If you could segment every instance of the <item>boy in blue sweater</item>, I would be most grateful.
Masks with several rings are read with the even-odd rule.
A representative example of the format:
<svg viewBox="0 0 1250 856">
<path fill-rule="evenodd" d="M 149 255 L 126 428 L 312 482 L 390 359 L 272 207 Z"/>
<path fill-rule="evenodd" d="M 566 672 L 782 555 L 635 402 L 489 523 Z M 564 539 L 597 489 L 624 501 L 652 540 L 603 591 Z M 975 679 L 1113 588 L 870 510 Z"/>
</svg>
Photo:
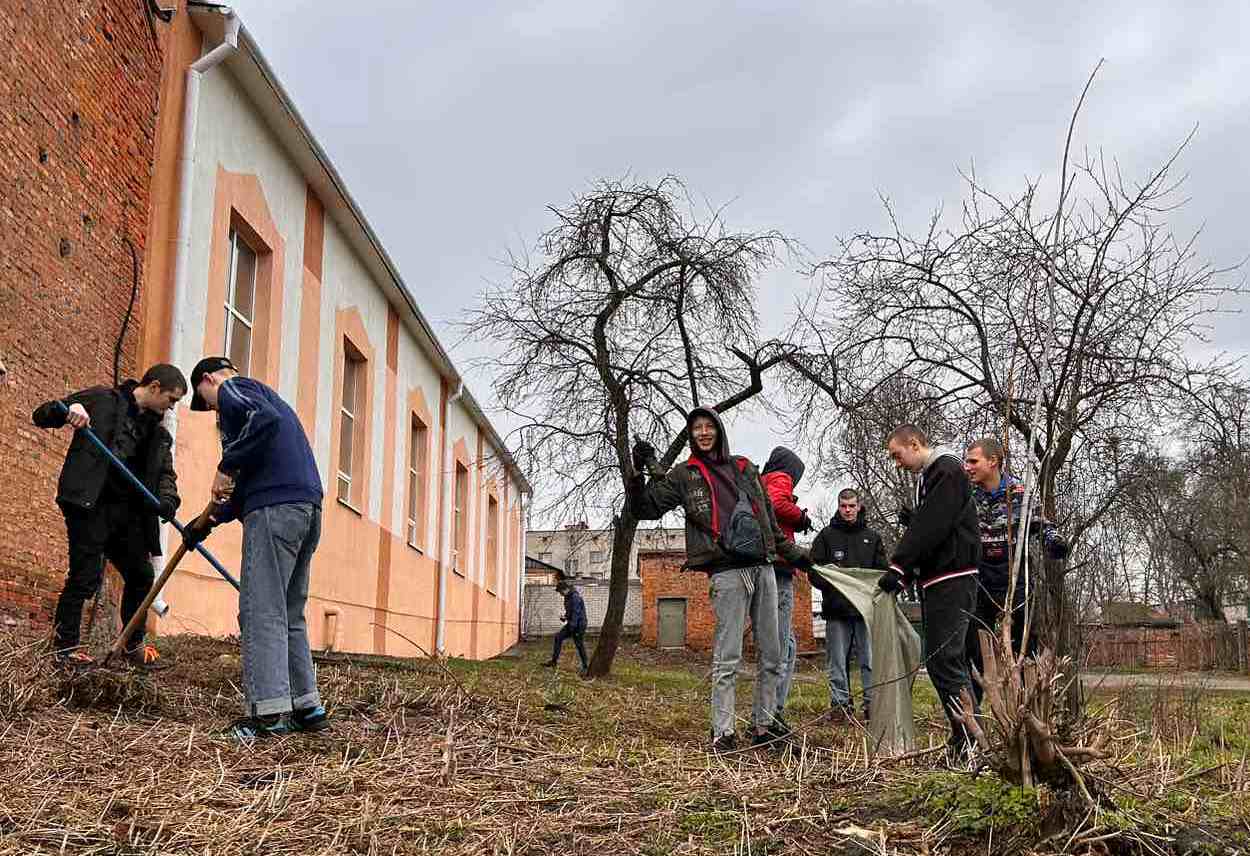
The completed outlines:
<svg viewBox="0 0 1250 856">
<path fill-rule="evenodd" d="M 312 556 L 320 539 L 322 487 L 315 459 L 298 417 L 273 389 L 254 379 L 240 376 L 226 357 L 208 357 L 198 362 L 191 375 L 192 411 L 216 410 L 223 451 L 211 491 L 217 508 L 210 523 L 198 528 L 187 526 L 185 540 L 192 545 L 203 539 L 214 526 L 238 518 L 244 526 L 239 619 L 246 716 L 233 723 L 228 731 L 238 739 L 253 739 L 297 731 L 320 731 L 329 725 L 318 693 L 304 615 Z"/>
</svg>

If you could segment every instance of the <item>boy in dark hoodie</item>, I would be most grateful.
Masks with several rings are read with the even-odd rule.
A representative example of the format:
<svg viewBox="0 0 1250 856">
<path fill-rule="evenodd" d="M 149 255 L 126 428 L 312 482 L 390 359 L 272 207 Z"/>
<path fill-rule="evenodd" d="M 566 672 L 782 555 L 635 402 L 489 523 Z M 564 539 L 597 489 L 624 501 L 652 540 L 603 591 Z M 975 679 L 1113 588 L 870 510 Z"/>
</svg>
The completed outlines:
<svg viewBox="0 0 1250 856">
<path fill-rule="evenodd" d="M 159 523 L 172 519 L 180 503 L 171 453 L 172 437 L 161 424 L 163 414 L 188 392 L 188 383 L 179 369 L 169 364 L 153 365 L 138 382 L 129 379 L 117 387 L 93 387 L 41 405 L 31 416 L 36 427 L 54 429 L 68 425 L 76 430 L 61 472 L 56 500 L 66 520 L 69 548 L 69 569 L 55 612 L 54 646 L 58 659 L 71 664 L 91 664 L 91 656 L 78 648 L 83 605 L 95 594 L 101 582 L 106 558 L 114 564 L 124 581 L 120 616 L 124 626 L 138 609 L 155 579 L 150 557 L 161 553 Z M 161 502 L 157 509 L 77 430 L 89 428 Z M 131 663 L 142 668 L 158 668 L 159 654 L 154 646 L 144 645 L 143 622 L 125 644 Z"/>
<path fill-rule="evenodd" d="M 805 510 L 799 507 L 794 492 L 805 470 L 805 464 L 794 452 L 784 447 L 776 447 L 772 451 L 761 475 L 761 482 L 773 506 L 778 525 L 787 540 L 793 542 L 795 532 L 809 532 L 812 528 L 812 523 Z M 791 688 L 797 657 L 797 643 L 793 630 L 794 594 L 794 567 L 782 559 L 774 563 L 778 596 L 778 625 L 782 672 L 777 691 L 777 718 L 784 724 L 783 713 Z"/>
<path fill-rule="evenodd" d="M 831 695 L 831 709 L 840 711 L 849 718 L 854 714 L 849 688 L 848 665 L 852 651 L 858 657 L 861 673 L 864 719 L 869 718 L 872 680 L 870 635 L 864 618 L 845 596 L 818 576 L 812 583 L 822 591 L 822 617 L 825 621 L 826 661 Z M 846 488 L 838 493 L 838 511 L 827 526 L 818 534 L 811 548 L 812 561 L 817 564 L 833 564 L 848 568 L 887 569 L 888 563 L 880 535 L 865 525 L 865 510 L 855 489 Z"/>
<path fill-rule="evenodd" d="M 887 440 L 888 453 L 897 466 L 918 475 L 914 508 L 910 513 L 905 532 L 894 549 L 889 569 L 879 580 L 880 589 L 896 595 L 915 580 L 921 588 L 926 668 L 951 726 L 947 757 L 954 763 L 966 758 L 971 748 L 968 735 L 957 715 L 962 691 L 971 691 L 965 645 L 969 621 L 975 609 L 980 540 L 976 508 L 961 454 L 932 446 L 922 429 L 906 423 L 893 430 Z"/>
<path fill-rule="evenodd" d="M 689 412 L 686 425 L 692 451 L 689 460 L 647 482 L 642 474 L 654 467 L 655 450 L 643 440 L 633 447 L 635 475 L 630 484 L 628 499 L 632 511 L 639 520 L 658 519 L 673 509 L 682 508 L 685 516 L 687 568 L 709 574 L 710 595 L 716 619 L 712 668 L 712 738 L 715 751 L 735 749 L 735 685 L 746 618 L 751 617 L 758 662 L 752 717 L 753 745 L 766 745 L 784 739 L 788 731 L 776 718 L 780 660 L 776 581 L 773 564 L 779 557 L 802 569 L 810 568 L 808 553 L 784 538 L 755 466 L 747 458 L 731 455 L 723 425 L 715 409 L 700 407 Z"/>
</svg>

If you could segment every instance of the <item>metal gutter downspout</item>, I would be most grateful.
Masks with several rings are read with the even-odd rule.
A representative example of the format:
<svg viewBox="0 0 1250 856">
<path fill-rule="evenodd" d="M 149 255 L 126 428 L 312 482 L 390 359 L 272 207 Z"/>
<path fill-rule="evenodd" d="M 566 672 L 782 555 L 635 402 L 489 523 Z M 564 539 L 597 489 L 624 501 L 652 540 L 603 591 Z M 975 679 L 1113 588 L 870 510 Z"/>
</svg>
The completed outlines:
<svg viewBox="0 0 1250 856">
<path fill-rule="evenodd" d="M 184 98 L 179 185 L 179 205 L 174 272 L 174 287 L 169 355 L 170 361 L 176 363 L 181 360 L 185 337 L 187 298 L 190 278 L 189 263 L 192 223 L 192 191 L 195 174 L 195 157 L 200 83 L 203 76 L 227 58 L 236 50 L 240 24 L 240 18 L 229 7 L 221 7 L 220 13 L 226 18 L 223 41 L 188 67 Z M 177 412 L 174 408 L 170 429 L 176 439 Z"/>
<path fill-rule="evenodd" d="M 452 514 L 444 515 L 443 528 L 443 548 L 439 563 L 438 601 L 435 651 L 440 655 L 445 654 L 446 604 L 446 593 L 448 581 L 448 570 L 452 548 L 454 509 Z M 457 379 L 456 391 L 447 399 L 446 417 L 442 428 L 444 440 L 440 455 L 442 472 L 451 473 L 450 488 L 454 508 L 456 486 L 454 474 L 451 468 L 450 441 L 450 434 L 446 423 L 450 421 L 451 406 L 461 398 L 464 392 L 463 379 Z M 447 500 L 445 495 L 441 501 Z"/>
<path fill-rule="evenodd" d="M 168 357 L 169 362 L 176 364 L 180 362 L 185 334 L 185 319 L 189 274 L 189 261 L 191 237 L 192 193 L 200 81 L 202 76 L 229 56 L 236 49 L 240 23 L 238 16 L 229 7 L 221 7 L 221 14 L 226 17 L 223 41 L 188 67 L 185 92 L 179 170 L 179 208 L 177 225 L 171 324 Z M 172 448 L 175 456 L 178 427 L 178 407 L 173 407 L 163 421 L 174 442 Z M 162 554 L 168 555 L 168 527 L 161 526 L 161 539 Z"/>
</svg>

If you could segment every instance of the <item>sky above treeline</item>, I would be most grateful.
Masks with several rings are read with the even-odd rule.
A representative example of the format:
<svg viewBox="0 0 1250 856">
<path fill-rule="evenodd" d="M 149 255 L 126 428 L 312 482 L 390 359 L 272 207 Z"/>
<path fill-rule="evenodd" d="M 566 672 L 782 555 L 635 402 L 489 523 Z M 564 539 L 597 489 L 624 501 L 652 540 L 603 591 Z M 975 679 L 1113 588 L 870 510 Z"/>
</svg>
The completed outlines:
<svg viewBox="0 0 1250 856">
<path fill-rule="evenodd" d="M 1135 2 L 1033 4 L 861 2 L 652 3 L 593 0 L 461 4 L 382 0 L 349 4 L 306 0 L 236 0 L 234 6 L 331 157 L 447 346 L 461 338 L 451 326 L 487 284 L 505 281 L 507 252 L 528 249 L 552 221 L 546 206 L 563 204 L 601 178 L 680 176 L 694 195 L 724 210 L 731 228 L 775 228 L 803 243 L 813 260 L 831 255 L 836 237 L 883 226 L 882 195 L 890 197 L 905 227 L 920 230 L 937 206 L 956 212 L 963 189 L 958 170 L 974 165 L 980 182 L 1007 196 L 1018 192 L 1030 176 L 1054 184 L 1070 111 L 1092 68 L 1106 59 L 1080 117 L 1076 149 L 1116 159 L 1125 175 L 1146 177 L 1197 127 L 1179 166 L 1188 203 L 1169 220 L 1181 236 L 1200 230 L 1199 256 L 1217 266 L 1234 266 L 1250 255 L 1250 4 Z M 780 334 L 809 282 L 794 262 L 776 269 L 760 283 L 764 336 Z M 738 450 L 761 460 L 781 437 L 767 415 L 731 419 Z M 1213 328 L 1210 348 L 1250 354 L 1250 324 L 1231 314 Z M 475 396 L 489 404 L 489 372 L 470 372 Z M 468 341 L 452 349 L 459 364 L 481 353 Z"/>
</svg>

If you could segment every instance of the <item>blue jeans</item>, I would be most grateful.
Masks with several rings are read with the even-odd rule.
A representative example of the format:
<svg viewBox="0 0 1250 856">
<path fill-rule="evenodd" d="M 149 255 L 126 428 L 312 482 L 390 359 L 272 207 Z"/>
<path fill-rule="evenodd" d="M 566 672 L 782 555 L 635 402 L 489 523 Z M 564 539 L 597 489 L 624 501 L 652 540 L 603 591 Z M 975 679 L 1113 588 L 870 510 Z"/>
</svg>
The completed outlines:
<svg viewBox="0 0 1250 856">
<path fill-rule="evenodd" d="M 778 615 L 778 624 L 781 672 L 779 677 L 776 706 L 778 715 L 783 713 L 792 686 L 797 657 L 797 643 L 793 630 L 794 594 L 794 575 L 776 572 Z"/>
<path fill-rule="evenodd" d="M 862 617 L 853 619 L 837 618 L 827 620 L 825 625 L 826 643 L 826 660 L 832 707 L 849 706 L 851 702 L 847 664 L 852 651 L 856 652 L 860 665 L 864 704 L 866 708 L 869 704 L 872 684 L 871 655 L 871 641 L 866 623 Z"/>
<path fill-rule="evenodd" d="M 320 705 L 304 614 L 308 594 L 311 561 L 321 532 L 321 508 L 310 503 L 288 503 L 258 508 L 243 517 L 242 574 L 239 607 L 244 695 L 248 715 L 261 716 L 284 713 Z"/>
<path fill-rule="evenodd" d="M 777 593 L 774 570 L 770 564 L 748 568 L 724 570 L 711 575 L 710 593 L 715 619 L 711 679 L 712 730 L 714 738 L 735 733 L 735 696 L 737 672 L 741 657 L 746 618 L 750 615 L 758 660 L 751 723 L 758 729 L 766 728 L 773 723 L 776 706 L 776 692 L 780 671 L 777 622 Z"/>
</svg>

